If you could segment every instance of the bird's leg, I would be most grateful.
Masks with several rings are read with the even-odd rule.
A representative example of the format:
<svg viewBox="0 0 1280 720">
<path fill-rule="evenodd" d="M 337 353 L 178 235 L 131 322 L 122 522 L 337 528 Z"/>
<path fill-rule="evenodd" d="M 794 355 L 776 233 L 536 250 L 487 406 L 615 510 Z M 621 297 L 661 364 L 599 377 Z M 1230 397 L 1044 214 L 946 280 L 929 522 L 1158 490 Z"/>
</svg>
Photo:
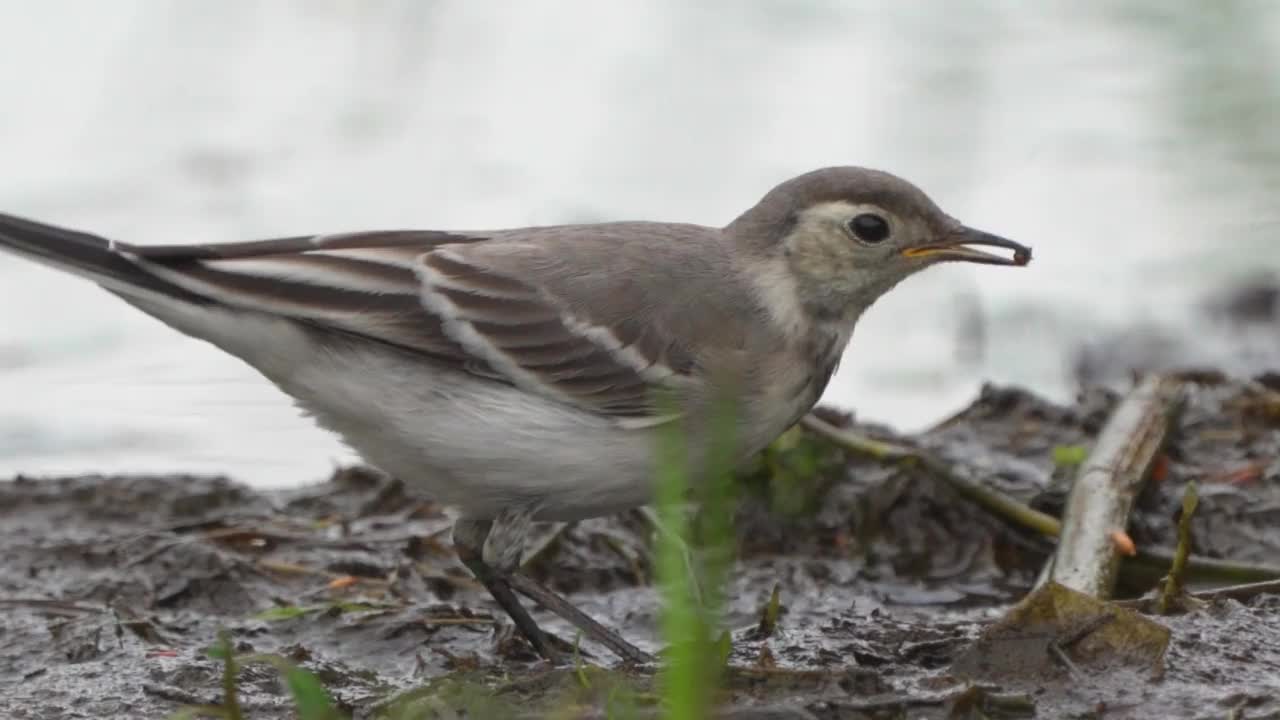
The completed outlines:
<svg viewBox="0 0 1280 720">
<path fill-rule="evenodd" d="M 529 598 L 574 626 L 587 637 L 609 648 L 625 660 L 640 664 L 652 662 L 653 658 L 575 607 L 567 600 L 519 571 L 522 551 L 535 508 L 522 508 L 505 511 L 483 524 L 487 530 L 478 564 L 485 568 L 497 585 L 509 593 L 513 590 Z M 545 636 L 514 598 L 511 603 L 527 620 L 527 624 L 495 593 L 493 587 L 486 583 L 491 592 L 516 623 L 518 628 L 538 647 L 530 631 L 536 632 L 544 646 L 550 648 Z M 455 525 L 455 543 L 458 537 L 458 531 Z M 481 524 L 472 522 L 476 530 Z"/>
<path fill-rule="evenodd" d="M 488 546 L 487 539 L 491 532 L 492 521 L 462 517 L 457 520 L 453 529 L 453 540 L 459 559 L 485 587 L 499 605 L 507 614 L 539 655 L 552 663 L 562 664 L 564 656 L 552 646 L 548 638 L 520 603 L 505 575 L 486 562 L 484 556 Z"/>
<path fill-rule="evenodd" d="M 642 664 L 652 662 L 653 658 L 608 628 L 599 623 L 573 605 L 566 599 L 519 571 L 521 556 L 536 507 L 500 513 L 494 520 L 484 547 L 484 559 L 486 563 L 503 571 L 506 579 L 514 590 L 527 597 L 571 624 L 589 638 L 609 648 L 623 659 L 633 663 Z"/>
<path fill-rule="evenodd" d="M 602 625 L 573 605 L 563 597 L 524 574 L 514 571 L 509 577 L 510 584 L 512 588 L 573 625 L 587 637 L 607 647 L 626 661 L 637 664 L 648 664 L 654 662 L 653 656 L 632 644 L 615 632 Z"/>
</svg>

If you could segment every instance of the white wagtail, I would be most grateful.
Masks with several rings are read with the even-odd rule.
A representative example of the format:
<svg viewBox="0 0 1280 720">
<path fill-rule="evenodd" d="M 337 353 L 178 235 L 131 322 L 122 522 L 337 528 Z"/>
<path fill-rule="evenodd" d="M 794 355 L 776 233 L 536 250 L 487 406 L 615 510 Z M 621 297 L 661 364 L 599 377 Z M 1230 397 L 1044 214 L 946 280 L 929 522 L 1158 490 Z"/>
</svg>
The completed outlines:
<svg viewBox="0 0 1280 720">
<path fill-rule="evenodd" d="M 724 228 L 660 222 L 620 222 L 471 232 L 404 230 L 331 234 L 216 245 L 132 245 L 0 214 L 0 247 L 85 277 L 183 333 L 208 341 L 257 369 L 374 466 L 460 513 L 452 535 L 460 558 L 487 588 L 540 655 L 560 656 L 514 595 L 529 596 L 631 661 L 649 657 L 516 569 L 533 520 L 574 520 L 611 513 L 649 503 L 655 469 L 654 435 L 666 422 L 696 422 L 722 378 L 733 384 L 740 452 L 754 454 L 808 412 L 823 392 L 863 311 L 905 277 L 944 260 L 1023 266 L 1032 257 L 1029 247 L 961 225 L 912 184 L 882 171 L 836 166 L 786 180 Z M 679 413 L 654 398 L 658 390 L 680 398 Z M 992 246 L 1013 252 L 994 255 L 974 246 Z"/>
</svg>

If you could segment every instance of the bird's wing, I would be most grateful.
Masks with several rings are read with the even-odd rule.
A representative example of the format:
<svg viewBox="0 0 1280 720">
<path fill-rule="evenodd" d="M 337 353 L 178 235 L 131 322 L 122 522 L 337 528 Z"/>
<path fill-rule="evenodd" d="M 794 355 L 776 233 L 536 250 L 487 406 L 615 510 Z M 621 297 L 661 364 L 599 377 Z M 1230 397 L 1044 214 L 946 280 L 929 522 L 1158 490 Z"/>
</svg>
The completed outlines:
<svg viewBox="0 0 1280 720">
<path fill-rule="evenodd" d="M 113 246 L 149 272 L 189 292 L 228 306 L 278 315 L 419 353 L 463 371 L 511 385 L 627 424 L 647 425 L 666 417 L 655 406 L 654 389 L 661 387 L 695 388 L 705 382 L 690 341 L 693 335 L 685 309 L 662 294 L 662 284 L 599 271 L 607 250 L 619 251 L 618 238 L 596 238 L 577 230 L 547 228 L 534 233 L 534 242 L 476 234 L 405 231 L 322 236 L 206 246 Z M 659 278 L 663 273 L 647 267 L 643 252 L 634 255 L 644 275 Z M 693 315 L 717 323 L 713 314 Z"/>
<path fill-rule="evenodd" d="M 465 364 L 470 356 L 444 332 L 441 319 L 425 311 L 421 301 L 421 285 L 415 270 L 419 257 L 442 244 L 480 241 L 480 237 L 441 232 L 394 231 L 294 237 L 229 244 L 144 246 L 113 242 L 111 248 L 146 272 L 196 296 L 234 308 L 262 312 L 421 353 L 447 363 Z"/>
<path fill-rule="evenodd" d="M 642 420 L 661 416 L 654 406 L 653 391 L 660 386 L 689 388 L 703 382 L 693 355 L 652 312 L 652 304 L 642 297 L 626 297 L 620 282 L 613 293 L 586 294 L 544 262 L 548 251 L 544 247 L 515 245 L 478 251 L 467 246 L 443 247 L 423 256 L 419 267 L 424 307 L 443 321 L 446 333 L 494 371 L 519 386 L 601 414 Z"/>
</svg>

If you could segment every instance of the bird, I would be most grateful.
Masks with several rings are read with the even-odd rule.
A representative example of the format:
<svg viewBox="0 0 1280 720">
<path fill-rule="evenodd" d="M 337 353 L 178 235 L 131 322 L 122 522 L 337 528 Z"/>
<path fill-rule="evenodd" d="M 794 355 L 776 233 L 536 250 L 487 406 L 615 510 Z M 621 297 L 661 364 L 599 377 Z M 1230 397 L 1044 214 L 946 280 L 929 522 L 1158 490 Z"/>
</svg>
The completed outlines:
<svg viewBox="0 0 1280 720">
<path fill-rule="evenodd" d="M 292 398 L 303 412 L 344 440 L 365 462 L 457 513 L 452 538 L 458 555 L 539 655 L 554 662 L 564 659 L 516 596 L 524 594 L 630 662 L 650 662 L 651 656 L 521 572 L 518 564 L 533 522 L 581 520 L 650 504 L 656 471 L 655 438 L 667 427 L 698 428 L 721 391 L 734 397 L 734 457 L 748 459 L 807 414 L 823 394 L 864 311 L 903 280 L 931 266 L 953 261 L 1018 266 L 1030 263 L 1032 248 L 962 224 L 915 185 L 886 171 L 835 165 L 788 178 L 723 227 L 668 222 L 622 221 L 479 231 L 377 230 L 210 244 L 135 244 L 0 213 L 0 249 L 84 277 L 164 324 L 240 358 Z M 707 437 L 694 429 L 688 436 L 695 451 Z"/>
</svg>

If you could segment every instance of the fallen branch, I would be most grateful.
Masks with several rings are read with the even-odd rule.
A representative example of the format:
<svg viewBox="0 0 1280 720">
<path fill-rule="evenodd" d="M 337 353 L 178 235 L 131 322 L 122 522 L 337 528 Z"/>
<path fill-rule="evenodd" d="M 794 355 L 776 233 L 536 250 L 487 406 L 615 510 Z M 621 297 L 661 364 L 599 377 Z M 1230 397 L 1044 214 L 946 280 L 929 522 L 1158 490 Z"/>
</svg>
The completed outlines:
<svg viewBox="0 0 1280 720">
<path fill-rule="evenodd" d="M 802 418 L 800 425 L 851 452 L 884 461 L 909 461 L 923 468 L 932 475 L 942 479 L 959 494 L 992 513 L 1016 525 L 1049 537 L 1057 537 L 1061 530 L 1061 523 L 1052 516 L 1036 510 L 1005 494 L 962 476 L 938 458 L 922 450 L 901 444 L 877 440 L 838 428 L 811 414 Z"/>
<path fill-rule="evenodd" d="M 1121 553 L 1112 537 L 1114 533 L 1124 531 L 1134 501 L 1162 448 L 1182 399 L 1183 381 L 1159 375 L 1151 375 L 1144 379 L 1117 407 L 1098 436 L 1092 451 L 1077 475 L 1064 510 L 1062 530 L 1047 578 L 1067 587 L 1101 599 L 1109 599 L 1114 589 Z"/>
<path fill-rule="evenodd" d="M 1242 602 L 1247 602 L 1262 594 L 1280 594 L 1280 580 L 1273 579 L 1265 581 L 1241 584 L 1205 591 L 1190 593 L 1190 597 L 1207 602 L 1230 599 Z M 1157 598 L 1145 597 L 1139 598 L 1114 601 L 1116 605 L 1129 608 L 1140 609 L 1145 608 L 1150 604 L 1157 601 Z"/>
<path fill-rule="evenodd" d="M 1280 579 L 1280 567 L 1203 557 L 1193 555 L 1188 557 L 1186 567 L 1188 581 L 1239 583 L 1253 583 Z M 1150 569 L 1159 574 L 1167 572 L 1174 562 L 1174 554 L 1156 550 L 1140 551 L 1136 556 L 1125 560 L 1125 566 L 1142 566 Z"/>
<path fill-rule="evenodd" d="M 886 462 L 912 462 L 943 482 L 955 491 L 978 506 L 1012 525 L 1052 538 L 1059 537 L 1062 524 L 1057 518 L 1034 509 L 999 491 L 968 479 L 928 452 L 905 444 L 880 440 L 837 427 L 811 414 L 800 420 L 803 427 L 851 453 Z M 1240 583 L 1280 579 L 1280 567 L 1249 564 L 1192 555 L 1187 560 L 1188 579 Z M 1125 559 L 1125 565 L 1146 567 L 1161 575 L 1173 564 L 1173 554 L 1164 551 L 1139 549 L 1137 556 Z"/>
</svg>

